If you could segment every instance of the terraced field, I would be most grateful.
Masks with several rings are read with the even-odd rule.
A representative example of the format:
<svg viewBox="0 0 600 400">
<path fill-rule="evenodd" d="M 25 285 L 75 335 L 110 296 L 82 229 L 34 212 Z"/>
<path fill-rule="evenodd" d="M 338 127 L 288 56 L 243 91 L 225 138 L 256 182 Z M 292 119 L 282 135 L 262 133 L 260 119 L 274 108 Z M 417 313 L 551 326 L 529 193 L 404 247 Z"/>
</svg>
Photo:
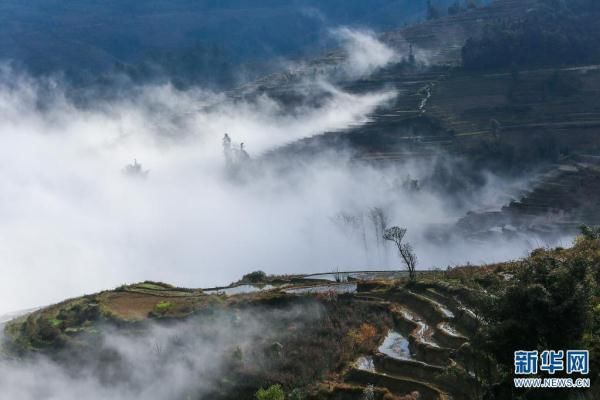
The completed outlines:
<svg viewBox="0 0 600 400">
<path fill-rule="evenodd" d="M 378 396 L 388 394 L 387 398 L 412 399 L 419 393 L 419 399 L 468 399 L 470 388 L 477 387 L 461 359 L 461 352 L 479 323 L 474 313 L 465 307 L 459 291 L 450 291 L 439 285 L 417 285 L 408 290 L 397 280 L 365 280 L 336 283 L 307 278 L 306 282 L 286 283 L 282 285 L 236 286 L 210 294 L 197 290 L 178 288 L 156 282 L 146 282 L 63 302 L 18 318 L 8 323 L 6 331 L 10 340 L 3 345 L 13 354 L 25 354 L 29 351 L 53 353 L 61 348 L 79 348 L 89 334 L 108 322 L 128 330 L 142 323 L 152 321 L 182 320 L 215 306 L 236 307 L 236 305 L 268 302 L 278 298 L 277 303 L 286 302 L 280 296 L 294 302 L 315 299 L 326 304 L 335 304 L 340 301 L 353 309 L 376 310 L 390 319 L 376 335 L 377 341 L 355 354 L 354 361 L 342 365 L 340 373 L 332 371 L 334 379 L 324 381 L 313 387 L 311 399 L 351 399 L 371 390 Z M 318 349 L 304 348 L 308 353 Z M 343 331 L 342 337 L 353 334 Z M 462 376 L 460 385 L 455 376 Z"/>
<path fill-rule="evenodd" d="M 396 164 L 411 160 L 435 159 L 441 155 L 467 161 L 473 171 L 487 171 L 510 177 L 529 178 L 541 170 L 550 172 L 535 183 L 524 193 L 500 209 L 487 207 L 485 212 L 475 209 L 458 222 L 458 230 L 469 236 L 480 238 L 499 230 L 511 236 L 516 231 L 554 237 L 575 232 L 581 224 L 598 224 L 598 168 L 600 153 L 600 65 L 579 65 L 510 70 L 468 71 L 461 68 L 460 49 L 469 37 L 478 35 L 489 21 L 519 19 L 536 1 L 495 0 L 490 6 L 418 24 L 383 36 L 384 41 L 406 56 L 410 45 L 417 56 L 427 57 L 428 65 L 401 63 L 383 68 L 367 78 L 338 82 L 347 92 L 360 93 L 393 89 L 396 93 L 394 100 L 374 111 L 366 123 L 339 131 L 325 133 L 290 143 L 261 156 L 261 161 L 287 162 L 297 156 L 309 156 L 333 149 L 352 149 L 355 162 L 378 165 Z M 284 99 L 297 89 L 297 82 L 292 75 L 286 79 L 272 77 L 261 83 L 265 92 Z M 341 56 L 335 52 L 316 62 L 320 65 L 340 62 Z"/>
<path fill-rule="evenodd" d="M 393 103 L 379 109 L 370 115 L 367 123 L 339 132 L 332 132 L 295 142 L 276 150 L 275 153 L 296 153 L 319 146 L 349 145 L 357 150 L 359 159 L 373 161 L 396 161 L 446 151 L 460 155 L 468 154 L 471 148 L 482 143 L 512 145 L 517 147 L 540 146 L 542 142 L 552 143 L 557 153 L 569 154 L 576 153 L 596 154 L 600 149 L 597 132 L 600 127 L 600 68 L 594 65 L 585 67 L 523 71 L 516 75 L 508 73 L 468 73 L 444 67 L 432 67 L 425 70 L 410 70 L 400 64 L 385 69 L 366 79 L 343 84 L 345 89 L 352 92 L 372 91 L 393 88 L 398 93 Z M 566 93 L 558 93 L 552 86 L 556 80 L 573 83 L 574 87 Z M 292 84 L 287 90 L 294 89 Z"/>
<path fill-rule="evenodd" d="M 458 221 L 457 226 L 459 230 L 465 234 L 481 238 L 496 231 L 511 235 L 518 231 L 538 234 L 542 237 L 546 236 L 550 237 L 562 233 L 576 233 L 581 225 L 589 224 L 595 225 L 600 223 L 598 217 L 600 210 L 597 200 L 600 196 L 600 169 L 597 157 L 574 157 L 551 169 L 532 183 L 531 189 L 520 198 L 513 201 L 496 211 L 470 213 Z"/>
<path fill-rule="evenodd" d="M 466 71 L 461 68 L 461 49 L 469 37 L 477 36 L 490 21 L 519 19 L 534 5 L 536 1 L 495 0 L 488 6 L 421 23 L 382 36 L 382 40 L 406 57 L 412 45 L 417 59 L 417 64 L 402 63 L 383 68 L 367 78 L 337 81 L 338 85 L 353 93 L 381 90 L 395 90 L 397 95 L 393 102 L 382 107 L 369 116 L 369 122 L 337 132 L 330 132 L 289 144 L 266 155 L 267 159 L 274 154 L 285 155 L 312 153 L 318 148 L 345 146 L 355 149 L 358 159 L 373 162 L 391 162 L 437 154 L 443 151 L 470 157 L 473 152 L 480 154 L 482 145 L 489 148 L 513 146 L 517 149 L 537 149 L 558 154 L 599 154 L 600 104 L 600 67 L 596 65 L 582 65 L 527 69 L 519 71 Z M 303 77 L 321 69 L 330 68 L 343 60 L 343 53 L 333 52 L 310 63 L 303 69 L 266 77 L 248 90 L 255 90 L 282 99 L 296 98 L 298 89 L 305 89 L 306 81 Z M 515 158 L 532 157 L 516 152 Z"/>
<path fill-rule="evenodd" d="M 461 351 L 469 341 L 469 337 L 477 328 L 479 321 L 474 313 L 463 305 L 457 294 L 445 293 L 440 290 L 424 286 L 413 290 L 399 289 L 369 291 L 359 285 L 359 292 L 355 295 L 356 301 L 373 302 L 384 304 L 389 308 L 394 318 L 394 325 L 376 352 L 359 358 L 348 370 L 342 379 L 349 387 L 337 386 L 335 390 L 337 398 L 346 398 L 345 394 L 355 393 L 358 386 L 364 392 L 369 391 L 371 384 L 374 390 L 415 399 L 416 393 L 420 395 L 419 399 L 471 399 L 476 386 L 476 381 L 461 360 Z M 449 378 L 451 370 L 463 376 L 461 383 Z"/>
<path fill-rule="evenodd" d="M 89 362 L 107 372 L 122 371 L 121 357 L 114 357 L 114 348 L 105 348 L 103 337 L 114 335 L 141 343 L 140 349 L 153 361 L 156 350 L 162 366 L 165 359 L 191 359 L 224 339 L 226 345 L 218 347 L 223 366 L 214 371 L 215 391 L 207 394 L 197 388 L 191 386 L 192 392 L 201 394 L 170 397 L 176 399 L 252 399 L 259 388 L 280 383 L 287 394 L 301 393 L 304 400 L 444 400 L 481 399 L 492 388 L 500 387 L 512 365 L 501 362 L 482 342 L 488 343 L 488 330 L 501 329 L 491 310 L 508 306 L 503 297 L 534 271 L 553 272 L 539 266 L 558 265 L 573 282 L 579 284 L 579 278 L 570 276 L 575 267 L 584 262 L 596 269 L 598 254 L 598 239 L 579 239 L 572 249 L 537 250 L 524 260 L 477 267 L 471 266 L 441 271 L 419 272 L 415 281 L 410 281 L 401 273 L 347 273 L 345 281 L 333 281 L 329 273 L 316 276 L 265 277 L 258 283 L 241 283 L 214 291 L 179 288 L 156 282 L 144 282 L 70 300 L 35 311 L 6 324 L 0 350 L 0 362 L 6 357 L 25 362 L 43 355 L 57 362 L 82 368 Z M 155 349 L 147 335 L 156 329 L 173 333 Z M 525 339 L 512 334 L 508 354 Z M 512 385 L 496 398 L 510 398 Z M 534 308 L 531 315 L 536 316 L 540 309 Z M 587 398 L 596 398 L 592 392 Z"/>
</svg>

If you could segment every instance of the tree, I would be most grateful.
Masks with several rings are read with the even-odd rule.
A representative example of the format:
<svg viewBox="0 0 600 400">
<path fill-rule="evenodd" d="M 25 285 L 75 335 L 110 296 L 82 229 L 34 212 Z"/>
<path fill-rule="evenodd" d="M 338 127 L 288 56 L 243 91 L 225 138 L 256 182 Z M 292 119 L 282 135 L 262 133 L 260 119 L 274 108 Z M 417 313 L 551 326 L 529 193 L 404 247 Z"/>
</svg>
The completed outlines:
<svg viewBox="0 0 600 400">
<path fill-rule="evenodd" d="M 374 227 L 377 245 L 378 247 L 380 244 L 380 238 L 382 237 L 387 226 L 387 218 L 384 209 L 377 207 L 371 209 L 369 213 L 369 217 Z"/>
<path fill-rule="evenodd" d="M 467 8 L 471 9 L 479 7 L 479 1 L 477 0 L 469 0 L 467 4 Z"/>
<path fill-rule="evenodd" d="M 458 14 L 461 10 L 461 6 L 459 1 L 457 0 L 455 2 L 451 4 L 448 8 L 448 14 L 450 15 L 454 15 Z"/>
<path fill-rule="evenodd" d="M 600 239 L 600 227 L 596 226 L 592 226 L 582 225 L 580 228 L 581 235 L 586 239 L 589 240 L 596 240 Z"/>
<path fill-rule="evenodd" d="M 255 283 L 261 283 L 266 281 L 267 279 L 267 275 L 264 271 L 260 270 L 259 270 L 246 274 L 242 277 L 242 281 L 244 282 Z"/>
<path fill-rule="evenodd" d="M 600 59 L 600 49 L 597 45 L 600 39 L 600 30 L 596 29 L 600 8 L 600 2 L 596 0 L 551 1 L 539 1 L 524 17 L 513 20 L 500 19 L 489 23 L 481 34 L 468 40 L 462 49 L 463 66 L 468 69 L 504 68 L 519 67 L 560 66 L 572 64 L 596 64 Z"/>
<path fill-rule="evenodd" d="M 540 390 L 523 392 L 514 392 L 513 380 L 514 352 L 521 349 L 569 349 L 580 348 L 589 349 L 593 367 L 597 367 L 597 355 L 600 348 L 595 345 L 600 337 L 600 326 L 594 316 L 598 301 L 596 296 L 599 287 L 600 241 L 579 239 L 572 249 L 537 249 L 527 258 L 513 264 L 511 270 L 516 274 L 509 282 L 486 301 L 481 309 L 485 323 L 480 332 L 482 336 L 478 342 L 470 342 L 477 352 L 490 356 L 498 363 L 498 383 L 486 377 L 495 393 L 494 399 L 514 398 L 539 400 L 556 398 L 556 394 L 551 391 Z"/>
<path fill-rule="evenodd" d="M 427 3 L 427 19 L 429 20 L 436 19 L 440 17 L 439 10 L 438 12 L 437 8 L 432 5 L 431 0 L 428 0 Z"/>
<path fill-rule="evenodd" d="M 408 243 L 401 243 L 407 231 L 407 228 L 401 228 L 394 226 L 384 231 L 383 238 L 387 240 L 391 241 L 395 243 L 402 258 L 408 270 L 410 279 L 413 280 L 416 278 L 416 273 L 417 257 L 412 246 Z"/>
</svg>

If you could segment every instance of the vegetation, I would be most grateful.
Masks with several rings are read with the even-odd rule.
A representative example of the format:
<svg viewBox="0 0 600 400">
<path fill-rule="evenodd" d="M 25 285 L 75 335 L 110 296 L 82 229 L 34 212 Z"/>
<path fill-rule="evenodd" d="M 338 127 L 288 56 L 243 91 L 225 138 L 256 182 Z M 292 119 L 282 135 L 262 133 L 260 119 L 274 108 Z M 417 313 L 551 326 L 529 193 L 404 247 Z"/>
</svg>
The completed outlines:
<svg viewBox="0 0 600 400">
<path fill-rule="evenodd" d="M 288 400 L 303 400 L 306 398 L 306 394 L 302 389 L 296 388 L 295 388 L 287 395 Z"/>
<path fill-rule="evenodd" d="M 572 248 L 539 249 L 523 260 L 477 267 L 469 266 L 416 275 L 410 282 L 389 280 L 360 283 L 359 294 L 338 295 L 334 293 L 299 296 L 292 296 L 276 291 L 226 297 L 205 295 L 192 289 L 180 292 L 166 284 L 148 282 L 65 302 L 34 313 L 7 326 L 7 337 L 12 340 L 10 349 L 18 353 L 43 352 L 59 359 L 74 348 L 83 363 L 85 359 L 94 360 L 97 343 L 89 333 L 103 329 L 107 324 L 124 331 L 137 332 L 143 325 L 128 323 L 131 315 L 158 316 L 162 319 L 198 316 L 193 335 L 208 340 L 214 336 L 214 319 L 217 314 L 234 321 L 239 314 L 271 313 L 269 329 L 249 344 L 234 343 L 229 354 L 222 388 L 216 399 L 245 398 L 268 399 L 307 399 L 362 398 L 367 392 L 375 398 L 390 398 L 381 387 L 375 387 L 372 394 L 368 385 L 356 387 L 345 386 L 338 380 L 359 356 L 375 353 L 390 328 L 399 329 L 397 311 L 387 302 L 396 301 L 409 306 L 430 321 L 440 318 L 439 305 L 425 299 L 433 294 L 456 301 L 472 310 L 477 317 L 462 321 L 457 313 L 456 328 L 469 334 L 469 343 L 459 347 L 453 356 L 465 369 L 449 366 L 440 375 L 429 374 L 428 382 L 457 390 L 474 399 L 555 399 L 555 391 L 532 390 L 522 391 L 513 388 L 513 354 L 515 350 L 586 349 L 590 350 L 591 372 L 600 370 L 600 227 L 584 227 Z M 317 312 L 318 318 L 299 321 L 296 314 L 292 317 L 282 317 L 281 310 L 303 309 L 302 314 Z M 402 244 L 406 230 L 389 228 L 387 235 Z M 600 377 L 596 372 L 589 375 L 595 396 Z M 327 390 L 317 388 L 318 383 L 332 380 L 336 383 Z M 163 356 L 180 347 L 165 345 L 159 349 Z M 168 298 L 156 299 L 166 291 L 170 294 Z M 362 291 L 369 292 L 368 299 L 361 296 Z M 449 308 L 452 303 L 437 299 Z M 413 334 L 410 341 L 418 340 Z"/>
<path fill-rule="evenodd" d="M 455 2 L 451 4 L 448 8 L 448 14 L 450 15 L 454 15 L 458 14 L 461 10 L 461 5 L 459 1 L 457 0 Z"/>
<path fill-rule="evenodd" d="M 429 20 L 436 19 L 440 17 L 440 13 L 438 9 L 432 4 L 431 0 L 427 0 L 426 7 L 427 5 L 427 19 Z"/>
<path fill-rule="evenodd" d="M 243 276 L 242 281 L 243 282 L 254 283 L 258 283 L 265 282 L 267 279 L 267 275 L 265 272 L 258 270 L 260 271 L 255 271 L 250 273 Z"/>
<path fill-rule="evenodd" d="M 273 385 L 265 389 L 262 388 L 257 391 L 256 396 L 256 400 L 285 400 L 285 394 L 281 385 Z"/>
<path fill-rule="evenodd" d="M 479 0 L 456 0 L 448 5 L 447 10 L 447 15 L 456 15 L 466 10 L 477 8 L 480 4 Z M 426 3 L 427 11 L 427 19 L 436 19 L 441 17 L 442 13 L 438 7 L 434 6 L 430 0 Z"/>
<path fill-rule="evenodd" d="M 583 238 L 587 240 L 599 240 L 600 238 L 600 227 L 591 227 L 586 225 L 582 225 L 580 228 Z"/>
<path fill-rule="evenodd" d="M 482 37 L 469 38 L 462 51 L 463 66 L 470 69 L 502 68 L 593 63 L 600 61 L 600 50 L 597 45 L 600 41 L 600 30 L 597 23 L 600 13 L 598 0 L 580 0 L 570 1 L 542 0 L 536 8 L 518 20 L 497 21 L 488 25 Z"/>
<path fill-rule="evenodd" d="M 542 389 L 525 391 L 515 389 L 512 381 L 514 366 L 513 352 L 519 350 L 537 350 L 541 352 L 548 349 L 564 350 L 573 349 L 590 349 L 591 371 L 600 370 L 600 279 L 600 241 L 588 232 L 599 232 L 598 228 L 585 228 L 572 249 L 538 249 L 524 260 L 495 267 L 493 272 L 475 269 L 468 272 L 470 282 L 480 286 L 484 284 L 490 295 L 478 299 L 479 307 L 485 322 L 473 343 L 472 363 L 477 377 L 481 379 L 487 398 L 492 399 L 516 398 L 523 399 L 553 399 L 556 395 L 555 391 Z M 590 376 L 593 386 L 598 380 L 598 374 Z M 497 365 L 498 369 L 491 367 Z"/>
<path fill-rule="evenodd" d="M 405 264 L 409 274 L 411 280 L 415 280 L 416 276 L 416 271 L 417 257 L 410 243 L 401 243 L 407 231 L 406 228 L 392 227 L 385 230 L 384 233 L 383 238 L 390 241 L 394 242 L 398 250 L 401 257 Z"/>
<path fill-rule="evenodd" d="M 354 346 L 364 351 L 372 348 L 374 344 L 373 341 L 377 339 L 377 329 L 372 325 L 366 323 L 361 325 L 358 329 L 353 329 L 348 332 L 348 336 Z"/>
<path fill-rule="evenodd" d="M 162 301 L 158 303 L 157 303 L 155 307 L 155 311 L 160 314 L 163 314 L 171 308 L 172 308 L 173 305 L 174 304 L 168 301 Z"/>
<path fill-rule="evenodd" d="M 269 324 L 263 335 L 252 338 L 249 343 L 235 343 L 226 359 L 228 367 L 223 377 L 225 384 L 212 398 L 221 399 L 252 398 L 262 386 L 264 396 L 276 396 L 279 391 L 268 386 L 277 383 L 284 391 L 290 391 L 289 397 L 297 400 L 305 398 L 306 388 L 341 370 L 363 352 L 372 352 L 392 323 L 388 311 L 375 305 L 355 303 L 351 296 L 332 294 L 325 296 L 289 296 L 275 291 L 228 297 L 204 294 L 194 290 L 181 291 L 160 283 L 147 282 L 60 303 L 36 312 L 7 326 L 7 342 L 0 347 L 14 355 L 40 352 L 58 360 L 69 359 L 71 352 L 76 350 L 78 362 L 83 366 L 87 362 L 94 363 L 102 349 L 98 348 L 97 333 L 106 329 L 117 329 L 125 334 L 136 334 L 147 325 L 143 323 L 154 317 L 163 321 L 189 319 L 194 323 L 194 337 L 209 342 L 215 338 L 214 321 L 217 315 L 234 322 L 243 311 L 247 315 L 272 313 Z M 170 353 L 181 348 L 181 336 L 171 344 L 162 343 L 153 350 L 162 357 L 177 356 Z M 111 358 L 101 362 L 101 368 L 119 368 L 119 360 Z M 299 318 L 296 312 L 289 317 L 281 317 L 291 310 L 304 310 L 301 314 L 315 316 L 310 318 Z M 169 296 L 161 299 L 166 289 Z"/>
</svg>

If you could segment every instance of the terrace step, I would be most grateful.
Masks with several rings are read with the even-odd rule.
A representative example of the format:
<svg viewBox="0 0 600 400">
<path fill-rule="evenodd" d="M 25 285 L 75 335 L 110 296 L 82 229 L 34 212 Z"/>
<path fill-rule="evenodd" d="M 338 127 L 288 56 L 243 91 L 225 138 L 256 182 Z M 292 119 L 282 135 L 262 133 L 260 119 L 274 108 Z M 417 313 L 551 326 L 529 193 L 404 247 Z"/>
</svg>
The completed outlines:
<svg viewBox="0 0 600 400">
<path fill-rule="evenodd" d="M 445 371 L 445 367 L 438 366 L 415 360 L 406 360 L 394 358 L 377 352 L 373 358 L 375 370 L 380 373 L 384 373 L 390 375 L 407 377 L 407 378 L 424 381 L 429 380 L 437 374 L 441 374 Z"/>
<path fill-rule="evenodd" d="M 416 360 L 424 362 L 429 364 L 441 366 L 448 365 L 451 356 L 455 351 L 455 349 L 444 347 L 437 342 L 434 337 L 436 331 L 434 326 L 428 325 L 421 316 L 403 305 L 396 304 L 392 306 L 392 313 L 394 317 L 395 323 L 401 333 L 408 336 L 409 347 Z"/>
<path fill-rule="evenodd" d="M 434 386 L 449 394 L 456 395 L 453 397 L 468 398 L 469 394 L 465 392 L 465 387 L 470 385 L 465 385 L 464 379 L 468 380 L 471 378 L 464 378 L 454 381 L 441 378 L 448 368 L 445 368 L 424 363 L 419 361 L 398 359 L 381 354 L 376 354 L 373 358 L 373 362 L 374 372 L 392 376 L 407 378 L 423 382 L 435 382 Z M 462 368 L 453 361 L 450 366 L 453 368 Z"/>
<path fill-rule="evenodd" d="M 474 312 L 466 307 L 454 296 L 442 293 L 432 288 L 427 288 L 424 290 L 422 289 L 418 292 L 424 297 L 430 298 L 438 302 L 443 304 L 453 312 L 454 316 L 452 321 L 452 325 L 455 325 L 458 331 L 458 336 L 467 339 L 468 335 L 464 333 L 471 333 L 475 331 L 479 325 L 479 321 Z M 446 329 L 442 328 L 440 329 L 444 330 Z"/>
<path fill-rule="evenodd" d="M 406 377 L 380 373 L 353 368 L 346 376 L 347 381 L 364 385 L 369 384 L 379 387 L 383 387 L 387 389 L 391 392 L 398 395 L 404 395 L 416 392 L 420 394 L 422 400 L 449 400 L 453 399 L 449 394 L 434 385 L 418 380 Z"/>
</svg>

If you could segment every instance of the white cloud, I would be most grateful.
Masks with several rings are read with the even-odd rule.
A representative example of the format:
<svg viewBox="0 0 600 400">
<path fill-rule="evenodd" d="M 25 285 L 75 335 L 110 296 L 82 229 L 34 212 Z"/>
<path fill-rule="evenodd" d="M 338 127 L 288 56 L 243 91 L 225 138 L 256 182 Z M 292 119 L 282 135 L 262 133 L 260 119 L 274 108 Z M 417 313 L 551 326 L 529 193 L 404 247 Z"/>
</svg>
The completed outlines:
<svg viewBox="0 0 600 400">
<path fill-rule="evenodd" d="M 355 30 L 343 27 L 332 31 L 334 36 L 338 38 L 343 44 L 343 48 L 347 56 L 344 67 L 349 76 L 357 78 L 367 76 L 379 69 L 401 60 L 395 51 L 378 40 L 373 32 L 367 31 Z"/>
<path fill-rule="evenodd" d="M 426 190 L 413 194 L 401 185 L 406 175 L 426 179 L 433 166 L 430 162 L 406 163 L 383 169 L 348 161 L 348 154 L 340 152 L 308 162 L 283 174 L 276 172 L 278 166 L 265 164 L 246 176 L 244 184 L 226 178 L 221 140 L 226 131 L 238 142 L 245 142 L 252 157 L 280 145 L 323 132 L 363 123 L 377 106 L 385 105 L 394 95 L 393 90 L 352 95 L 319 78 L 314 83 L 324 98 L 315 105 L 301 105 L 290 110 L 265 95 L 245 101 L 198 89 L 180 91 L 169 85 L 141 87 L 126 99 L 99 102 L 86 108 L 77 107 L 65 97 L 58 84 L 33 80 L 4 68 L 0 76 L 0 291 L 0 313 L 43 305 L 69 297 L 146 279 L 167 281 L 181 286 L 202 287 L 225 284 L 259 267 L 270 273 L 312 272 L 342 268 L 387 267 L 400 265 L 391 249 L 375 248 L 376 238 L 344 231 L 335 220 L 342 212 L 363 220 L 362 229 L 371 232 L 365 216 L 373 206 L 385 208 L 391 223 L 406 226 L 424 267 L 471 261 L 490 261 L 522 255 L 529 245 L 520 240 L 506 245 L 447 243 L 442 247 L 427 240 L 425 233 L 433 224 L 453 222 L 467 210 L 449 207 L 447 199 Z M 350 54 L 361 74 L 392 61 L 394 55 L 369 36 L 342 29 L 352 42 Z M 135 158 L 150 172 L 147 179 L 128 179 L 121 170 Z M 499 185 L 490 180 L 490 185 L 473 198 L 489 197 Z"/>
</svg>

